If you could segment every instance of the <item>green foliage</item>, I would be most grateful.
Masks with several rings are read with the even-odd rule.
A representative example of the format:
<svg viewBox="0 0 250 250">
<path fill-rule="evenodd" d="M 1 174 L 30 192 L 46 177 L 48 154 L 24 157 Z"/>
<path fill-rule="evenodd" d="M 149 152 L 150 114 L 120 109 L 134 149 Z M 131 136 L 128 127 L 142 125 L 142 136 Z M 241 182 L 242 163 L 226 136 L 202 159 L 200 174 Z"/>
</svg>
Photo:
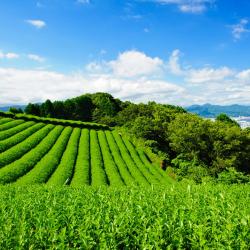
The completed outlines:
<svg viewBox="0 0 250 250">
<path fill-rule="evenodd" d="M 41 114 L 40 108 L 39 104 L 34 104 L 30 103 L 25 107 L 24 112 L 27 114 L 38 116 L 42 115 Z"/>
<path fill-rule="evenodd" d="M 205 165 L 203 165 L 196 159 L 190 161 L 183 159 L 182 160 L 182 155 L 178 155 L 180 156 L 176 158 L 171 162 L 174 167 L 175 173 L 177 174 L 178 178 L 178 180 L 182 180 L 183 178 L 187 178 L 192 180 L 196 183 L 202 183 L 204 177 L 208 177 L 209 176 L 209 172 Z"/>
<path fill-rule="evenodd" d="M 42 105 L 41 103 L 40 110 L 40 115 L 43 117 L 53 117 L 54 115 L 54 108 L 52 102 L 50 100 L 46 100 Z"/>
<path fill-rule="evenodd" d="M 15 184 L 18 185 L 22 185 L 42 183 L 46 183 L 57 167 L 60 164 L 61 158 L 64 152 L 73 128 L 68 127 L 64 128 L 61 126 L 56 126 L 56 128 L 52 131 L 50 133 L 43 141 L 40 145 L 31 152 L 30 152 L 29 156 L 25 155 L 26 159 L 26 164 L 30 166 L 31 159 L 28 157 L 38 156 L 39 158 L 42 152 L 45 155 L 39 160 L 35 161 L 35 165 L 31 166 L 34 167 L 25 175 L 20 178 Z"/>
<path fill-rule="evenodd" d="M 17 160 L 36 146 L 41 142 L 48 133 L 52 130 L 54 126 L 52 125 L 47 125 L 38 131 L 33 134 L 29 137 L 20 143 L 1 153 L 0 158 L 0 169 L 10 163 Z M 3 170 L 2 168 L 1 172 Z M 1 177 L 1 173 L 0 175 Z"/>
<path fill-rule="evenodd" d="M 0 170 L 0 184 L 4 184 L 16 181 L 20 176 L 22 180 L 23 179 L 27 179 L 27 176 L 25 174 L 29 172 L 28 177 L 32 173 L 34 169 L 32 169 L 36 164 L 38 162 L 47 154 L 55 142 L 62 130 L 62 127 L 58 126 L 59 127 L 56 127 L 47 134 L 45 132 L 46 127 L 37 132 L 43 133 L 44 139 L 36 146 L 20 158 L 13 161 L 8 165 L 7 165 L 1 169 Z M 36 179 L 32 178 L 33 184 Z M 17 182 L 19 183 L 20 178 Z"/>
<path fill-rule="evenodd" d="M 65 184 L 74 186 L 89 185 L 97 186 L 102 185 L 119 186 L 128 185 L 132 186 L 137 184 L 141 185 L 156 184 L 161 181 L 158 177 L 154 177 L 154 170 L 151 170 L 152 165 L 148 162 L 146 164 L 142 161 L 133 144 L 128 144 L 128 150 L 122 138 L 117 134 L 118 143 L 109 130 L 99 131 L 84 129 L 68 127 L 64 129 L 62 125 L 56 125 L 40 123 L 36 123 L 32 121 L 27 122 L 3 118 L 0 119 L 5 121 L 1 124 L 6 128 L 0 134 L 0 168 L 0 183 L 4 184 L 14 182 L 18 185 L 23 185 L 39 183 L 47 183 L 50 185 L 61 185 Z M 14 123 L 15 127 L 7 125 Z M 13 122 L 18 121 L 18 123 Z"/>
<path fill-rule="evenodd" d="M 239 172 L 234 168 L 232 167 L 225 170 L 218 175 L 218 177 L 217 181 L 221 183 L 229 184 L 242 183 L 250 183 L 250 177 L 249 175 L 245 175 L 241 172 Z"/>
<path fill-rule="evenodd" d="M 10 148 L 20 143 L 27 138 L 40 129 L 46 125 L 42 123 L 36 123 L 36 124 L 26 129 L 25 129 L 17 134 L 6 139 L 0 141 L 0 153 L 5 151 Z M 6 133 L 8 131 L 7 129 Z"/>
<path fill-rule="evenodd" d="M 23 113 L 23 110 L 20 108 L 10 107 L 9 110 L 9 112 L 16 114 L 19 113 Z"/>
<path fill-rule="evenodd" d="M 112 133 L 109 131 L 105 131 L 106 136 L 109 146 L 111 153 L 115 163 L 118 168 L 124 182 L 127 186 L 136 185 L 136 181 L 135 180 L 132 176 L 122 156 L 119 148 L 114 138 Z"/>
<path fill-rule="evenodd" d="M 9 138 L 14 135 L 34 125 L 36 123 L 32 122 L 24 122 L 26 123 L 21 123 L 21 124 L 14 127 L 0 132 L 0 140 L 3 140 Z"/>
<path fill-rule="evenodd" d="M 0 124 L 0 132 L 4 132 L 9 129 L 13 128 L 25 122 L 23 121 L 25 120 L 12 120 L 6 123 Z"/>
<path fill-rule="evenodd" d="M 79 189 L 36 186 L 19 188 L 9 187 L 0 187 L 0 240 L 2 249 L 248 249 L 250 240 L 250 185 L 184 185 L 179 184 L 161 188 L 148 189 L 144 188 L 115 189 L 102 187 L 98 189 L 84 187 Z"/>
<path fill-rule="evenodd" d="M 207 120 L 205 120 L 195 115 L 186 114 L 176 115 L 176 119 L 169 124 L 168 131 L 171 150 L 177 155 L 175 156 L 182 155 L 188 162 L 197 159 L 202 165 L 206 165 L 210 172 L 214 175 L 229 167 L 234 167 L 239 170 L 244 171 L 250 171 L 249 167 L 250 159 L 249 157 L 250 153 L 250 136 L 240 128 L 223 122 L 214 122 Z"/>
<path fill-rule="evenodd" d="M 72 133 L 70 138 L 69 139 L 67 146 L 64 152 L 61 160 L 59 164 L 47 183 L 49 185 L 57 185 L 61 186 L 66 184 L 70 182 L 75 164 L 75 160 L 77 156 L 78 150 L 78 146 L 80 135 L 81 130 L 79 128 L 75 128 Z"/>
<path fill-rule="evenodd" d="M 15 114 L 11 113 L 3 112 L 0 111 L 0 118 L 1 116 L 6 117 L 10 117 L 14 119 L 19 119 L 19 121 L 14 121 L 17 123 L 21 123 L 20 119 L 24 120 L 21 122 L 27 121 L 42 122 L 47 124 L 51 124 L 58 125 L 76 127 L 83 128 L 102 129 L 108 129 L 110 128 L 106 125 L 94 123 L 69 120 L 58 119 L 52 118 L 46 118 L 32 115 L 22 114 Z M 10 126 L 12 125 L 7 125 Z M 1 132 L 1 127 L 0 130 Z"/>
<path fill-rule="evenodd" d="M 121 155 L 124 161 L 128 168 L 130 173 L 139 185 L 146 186 L 150 185 L 149 184 L 149 183 L 145 177 L 138 168 L 132 158 L 123 141 L 121 136 L 115 131 L 112 133 L 117 144 L 120 150 Z"/>
<path fill-rule="evenodd" d="M 159 183 L 159 179 L 146 167 L 145 166 L 142 161 L 138 154 L 137 150 L 134 147 L 134 146 L 129 140 L 123 139 L 124 144 L 126 147 L 131 156 L 131 157 L 139 170 L 142 174 L 147 180 L 150 184 L 155 184 Z"/>
<path fill-rule="evenodd" d="M 81 132 L 81 134 L 78 151 L 78 155 L 76 161 L 74 172 L 74 174 L 71 182 L 70 185 L 74 187 L 85 185 L 90 185 L 91 178 L 91 174 L 90 172 L 91 168 L 90 163 L 90 139 L 89 130 L 84 128 Z"/>
<path fill-rule="evenodd" d="M 109 145 L 108 145 L 105 133 L 102 131 L 98 131 L 98 138 L 102 154 L 105 171 L 107 175 L 109 182 L 110 186 L 123 186 L 124 184 L 123 180 L 117 167 L 115 163 L 109 148 Z"/>
<path fill-rule="evenodd" d="M 0 113 L 0 125 L 2 125 L 11 121 L 13 120 L 10 118 L 1 118 L 1 110 Z"/>
<path fill-rule="evenodd" d="M 216 117 L 216 121 L 224 122 L 225 123 L 230 125 L 234 125 L 239 127 L 239 125 L 236 121 L 232 119 L 227 115 L 223 113 L 221 114 Z"/>
<path fill-rule="evenodd" d="M 102 155 L 96 131 L 95 130 L 91 130 L 90 133 L 90 144 L 91 164 L 91 185 L 95 186 L 108 185 L 109 183 L 106 174 L 104 170 L 104 166 L 103 162 Z"/>
</svg>

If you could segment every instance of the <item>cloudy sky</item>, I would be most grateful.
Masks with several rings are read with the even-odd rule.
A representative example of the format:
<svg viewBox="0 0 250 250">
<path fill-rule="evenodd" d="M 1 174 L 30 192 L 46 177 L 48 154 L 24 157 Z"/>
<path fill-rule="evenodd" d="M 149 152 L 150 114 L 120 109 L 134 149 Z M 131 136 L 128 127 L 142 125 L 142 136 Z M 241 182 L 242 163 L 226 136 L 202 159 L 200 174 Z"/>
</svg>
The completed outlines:
<svg viewBox="0 0 250 250">
<path fill-rule="evenodd" d="M 86 93 L 101 92 L 108 92 L 119 98 L 136 102 L 146 102 L 152 100 L 163 103 L 183 105 L 210 103 L 215 104 L 250 104 L 250 0 L 85 0 L 9 0 L 0 2 L 0 105 L 15 104 L 24 104 L 30 102 L 39 102 L 49 99 L 53 100 L 64 99 Z"/>
</svg>

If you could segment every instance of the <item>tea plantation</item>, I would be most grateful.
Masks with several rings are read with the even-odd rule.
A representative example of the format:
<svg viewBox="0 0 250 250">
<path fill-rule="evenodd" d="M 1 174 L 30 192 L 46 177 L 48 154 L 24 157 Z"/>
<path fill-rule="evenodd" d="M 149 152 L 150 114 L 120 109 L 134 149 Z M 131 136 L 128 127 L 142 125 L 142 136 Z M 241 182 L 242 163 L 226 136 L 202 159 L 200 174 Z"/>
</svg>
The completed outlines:
<svg viewBox="0 0 250 250">
<path fill-rule="evenodd" d="M 159 167 L 152 165 L 144 152 L 136 149 L 132 143 L 124 138 L 116 132 L 105 129 L 93 129 L 89 124 L 89 128 L 83 128 L 50 124 L 41 122 L 27 121 L 20 119 L 0 118 L 0 184 L 4 184 L 15 183 L 15 185 L 23 185 L 44 183 L 59 186 L 65 185 L 76 186 L 89 185 L 98 187 L 102 185 L 118 187 L 125 186 L 149 186 L 153 184 L 165 184 L 171 180 Z"/>
<path fill-rule="evenodd" d="M 224 185 L 178 183 L 173 181 L 158 167 L 152 164 L 145 153 L 137 148 L 128 140 L 118 133 L 105 127 L 91 127 L 91 124 L 70 124 L 74 126 L 63 126 L 59 120 L 52 124 L 48 121 L 37 121 L 26 119 L 0 118 L 0 249 L 249 249 L 250 243 L 250 184 Z"/>
</svg>

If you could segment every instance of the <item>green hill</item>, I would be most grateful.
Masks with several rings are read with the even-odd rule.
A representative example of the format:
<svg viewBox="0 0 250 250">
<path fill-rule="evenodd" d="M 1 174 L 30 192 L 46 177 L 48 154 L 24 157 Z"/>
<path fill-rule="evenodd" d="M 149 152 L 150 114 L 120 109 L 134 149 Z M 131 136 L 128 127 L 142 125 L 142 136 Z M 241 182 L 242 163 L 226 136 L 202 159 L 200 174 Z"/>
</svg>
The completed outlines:
<svg viewBox="0 0 250 250">
<path fill-rule="evenodd" d="M 91 123 L 85 123 L 89 126 L 83 126 L 84 123 L 62 121 L 53 119 L 40 119 L 23 115 L 22 119 L 18 118 L 0 117 L 0 184 L 5 184 L 14 183 L 14 185 L 41 184 L 62 186 L 61 185 L 79 186 L 83 185 L 100 186 L 148 186 L 154 184 L 163 184 L 169 182 L 169 177 L 158 167 L 152 165 L 146 154 L 142 150 L 138 150 L 130 141 L 122 137 L 119 133 L 112 131 L 106 126 L 97 126 L 94 124 L 91 128 Z"/>
</svg>

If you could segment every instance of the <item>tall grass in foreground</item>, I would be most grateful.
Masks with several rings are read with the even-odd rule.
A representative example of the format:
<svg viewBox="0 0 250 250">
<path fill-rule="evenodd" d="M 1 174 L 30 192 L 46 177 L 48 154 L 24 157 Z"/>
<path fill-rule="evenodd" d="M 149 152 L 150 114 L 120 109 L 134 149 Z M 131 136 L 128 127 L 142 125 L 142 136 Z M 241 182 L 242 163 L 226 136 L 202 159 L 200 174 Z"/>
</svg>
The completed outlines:
<svg viewBox="0 0 250 250">
<path fill-rule="evenodd" d="M 99 188 L 86 187 L 75 189 L 68 187 L 54 187 L 38 186 L 22 187 L 2 186 L 0 194 L 0 245 L 2 249 L 248 249 L 250 241 L 250 185 L 206 185 L 196 186 L 175 184 L 177 185 L 160 188 L 107 188 L 103 186 Z"/>
</svg>

